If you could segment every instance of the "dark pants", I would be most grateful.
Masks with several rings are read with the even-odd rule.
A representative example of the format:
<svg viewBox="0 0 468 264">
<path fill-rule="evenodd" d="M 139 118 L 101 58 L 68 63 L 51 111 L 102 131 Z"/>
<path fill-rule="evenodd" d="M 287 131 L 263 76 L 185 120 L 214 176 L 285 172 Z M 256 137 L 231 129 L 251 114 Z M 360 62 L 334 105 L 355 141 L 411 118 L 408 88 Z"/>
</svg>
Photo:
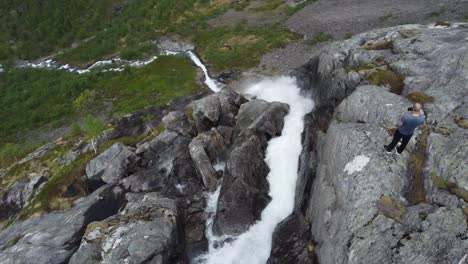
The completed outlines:
<svg viewBox="0 0 468 264">
<path fill-rule="evenodd" d="M 390 151 L 392 151 L 399 141 L 402 139 L 402 143 L 401 144 L 397 149 L 398 153 L 402 153 L 405 148 L 410 140 L 412 136 L 412 134 L 410 135 L 404 135 L 399 132 L 397 128 L 392 141 L 391 144 L 387 146 L 387 150 Z"/>
</svg>

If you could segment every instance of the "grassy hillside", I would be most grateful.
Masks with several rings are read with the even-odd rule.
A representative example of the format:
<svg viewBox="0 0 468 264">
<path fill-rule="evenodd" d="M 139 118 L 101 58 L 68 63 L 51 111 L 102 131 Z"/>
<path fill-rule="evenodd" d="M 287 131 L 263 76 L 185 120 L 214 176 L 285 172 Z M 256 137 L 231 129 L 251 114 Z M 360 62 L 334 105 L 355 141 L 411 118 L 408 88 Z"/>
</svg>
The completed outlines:
<svg viewBox="0 0 468 264">
<path fill-rule="evenodd" d="M 16 69 L 0 77 L 0 133 L 0 144 L 13 140 L 16 133 L 50 124 L 62 124 L 69 121 L 78 116 L 106 109 L 105 104 L 110 105 L 109 115 L 115 114 L 120 115 L 153 105 L 164 104 L 178 97 L 197 92 L 202 88 L 196 82 L 196 69 L 186 57 L 162 56 L 152 63 L 141 69 L 129 68 L 122 72 L 111 72 L 99 73 L 95 72 L 79 75 L 65 72 L 36 69 Z M 78 109 L 73 104 L 82 93 L 88 93 L 93 90 L 94 97 L 88 97 L 85 103 L 91 106 Z"/>
</svg>

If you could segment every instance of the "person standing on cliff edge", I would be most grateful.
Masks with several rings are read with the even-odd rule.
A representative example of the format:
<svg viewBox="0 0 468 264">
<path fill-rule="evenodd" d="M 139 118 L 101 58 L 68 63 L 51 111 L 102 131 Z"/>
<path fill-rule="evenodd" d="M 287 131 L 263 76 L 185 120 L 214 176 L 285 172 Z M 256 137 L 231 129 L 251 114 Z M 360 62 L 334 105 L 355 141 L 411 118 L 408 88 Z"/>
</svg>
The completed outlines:
<svg viewBox="0 0 468 264">
<path fill-rule="evenodd" d="M 425 121 L 424 117 L 421 113 L 422 105 L 419 103 L 415 103 L 412 108 L 408 109 L 412 112 L 407 113 L 400 119 L 398 128 L 395 132 L 392 142 L 388 145 L 384 145 L 384 149 L 390 154 L 400 140 L 402 140 L 401 144 L 397 149 L 397 154 L 400 155 L 404 150 L 411 138 L 414 132 L 417 127 L 422 127 Z"/>
</svg>

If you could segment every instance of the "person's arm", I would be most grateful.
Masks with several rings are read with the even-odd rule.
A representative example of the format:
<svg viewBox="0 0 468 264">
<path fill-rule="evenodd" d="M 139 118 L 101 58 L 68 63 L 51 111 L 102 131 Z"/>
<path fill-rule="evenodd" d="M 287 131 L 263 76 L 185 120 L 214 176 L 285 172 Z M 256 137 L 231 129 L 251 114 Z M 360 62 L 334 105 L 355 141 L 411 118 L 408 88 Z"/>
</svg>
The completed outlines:
<svg viewBox="0 0 468 264">
<path fill-rule="evenodd" d="M 400 128 L 402 126 L 405 120 L 405 116 L 407 115 L 405 115 L 401 117 L 399 122 L 398 125 Z"/>
</svg>

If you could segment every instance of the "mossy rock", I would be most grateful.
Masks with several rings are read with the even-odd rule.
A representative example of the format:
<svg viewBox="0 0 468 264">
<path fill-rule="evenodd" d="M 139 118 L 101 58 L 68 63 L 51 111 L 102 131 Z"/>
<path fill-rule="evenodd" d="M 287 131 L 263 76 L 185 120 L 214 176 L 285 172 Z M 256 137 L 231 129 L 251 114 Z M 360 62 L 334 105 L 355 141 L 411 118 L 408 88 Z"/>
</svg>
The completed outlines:
<svg viewBox="0 0 468 264">
<path fill-rule="evenodd" d="M 391 40 L 384 40 L 386 41 L 371 44 L 367 44 L 364 48 L 367 50 L 382 50 L 393 49 L 393 41 Z"/>
<path fill-rule="evenodd" d="M 381 70 L 379 69 L 369 74 L 366 78 L 366 79 L 370 84 L 380 86 L 386 86 L 390 88 L 390 92 L 400 95 L 401 95 L 402 92 L 404 88 L 404 77 L 390 70 Z"/>
<path fill-rule="evenodd" d="M 311 240 L 308 245 L 308 252 L 310 256 L 314 256 L 315 255 L 315 251 L 316 247 L 315 242 L 312 240 Z"/>
<path fill-rule="evenodd" d="M 452 25 L 448 22 L 444 21 L 439 21 L 435 23 L 435 26 L 438 26 L 449 27 Z"/>
<path fill-rule="evenodd" d="M 468 129 L 468 120 L 463 118 L 458 118 L 460 119 L 455 119 L 455 123 L 460 127 L 466 129 Z"/>
<path fill-rule="evenodd" d="M 451 134 L 450 129 L 449 129 L 445 127 L 439 127 L 435 129 L 435 132 L 439 134 L 441 134 L 445 136 L 449 136 Z"/>
<path fill-rule="evenodd" d="M 428 95 L 424 93 L 419 91 L 415 91 L 408 94 L 407 97 L 408 100 L 414 103 L 419 103 L 423 104 L 432 103 L 434 102 L 434 97 Z"/>
<path fill-rule="evenodd" d="M 377 207 L 380 213 L 381 213 L 387 217 L 392 219 L 398 222 L 401 222 L 401 219 L 406 210 L 405 206 L 391 198 L 391 197 L 384 195 L 383 194 L 377 202 Z"/>
<path fill-rule="evenodd" d="M 447 186 L 447 181 L 442 178 L 439 176 L 434 174 L 431 177 L 432 182 L 436 188 L 447 190 L 448 189 Z"/>
<path fill-rule="evenodd" d="M 415 36 L 415 32 L 414 30 L 410 30 L 402 29 L 404 30 L 400 30 L 399 32 L 403 39 L 404 38 L 410 38 L 414 36 Z"/>
</svg>

